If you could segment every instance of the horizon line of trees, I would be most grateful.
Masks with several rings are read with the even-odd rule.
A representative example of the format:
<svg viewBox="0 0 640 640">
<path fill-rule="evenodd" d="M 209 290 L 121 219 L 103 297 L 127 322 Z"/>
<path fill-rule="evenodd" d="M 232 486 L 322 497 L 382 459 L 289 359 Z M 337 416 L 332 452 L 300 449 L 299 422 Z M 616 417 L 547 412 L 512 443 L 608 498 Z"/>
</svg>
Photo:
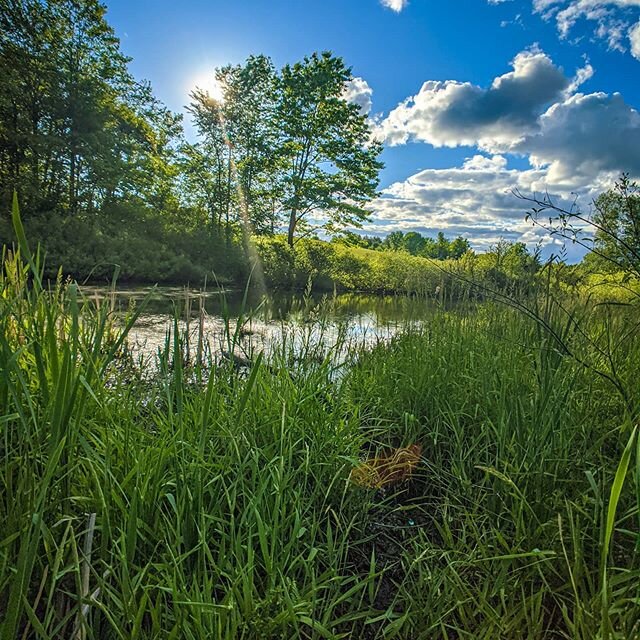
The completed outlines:
<svg viewBox="0 0 640 640">
<path fill-rule="evenodd" d="M 375 250 L 403 251 L 411 255 L 440 260 L 459 259 L 468 252 L 473 251 L 469 240 L 460 235 L 452 239 L 447 238 L 443 232 L 438 232 L 435 238 L 423 235 L 414 231 L 405 232 L 399 231 L 392 231 L 384 237 L 358 234 L 347 230 L 334 238 L 349 245 Z"/>
</svg>

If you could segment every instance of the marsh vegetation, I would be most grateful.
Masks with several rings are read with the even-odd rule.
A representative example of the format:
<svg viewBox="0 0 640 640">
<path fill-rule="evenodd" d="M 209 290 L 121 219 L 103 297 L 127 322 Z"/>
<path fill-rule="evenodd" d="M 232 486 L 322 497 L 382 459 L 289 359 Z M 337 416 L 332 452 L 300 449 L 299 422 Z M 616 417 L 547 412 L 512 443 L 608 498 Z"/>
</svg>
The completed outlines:
<svg viewBox="0 0 640 640">
<path fill-rule="evenodd" d="M 189 98 L 197 139 L 186 140 L 180 118 L 156 99 L 148 83 L 136 81 L 97 0 L 0 0 L 0 245 L 0 640 L 31 639 L 432 639 L 629 640 L 640 637 L 640 320 L 640 191 L 626 175 L 597 199 L 591 212 L 528 193 L 529 222 L 588 252 L 579 265 L 516 242 L 497 241 L 484 252 L 474 251 L 468 238 L 394 231 L 383 237 L 358 235 L 378 186 L 381 144 L 372 136 L 372 122 L 347 93 L 355 77 L 341 58 L 325 51 L 278 68 L 262 54 L 215 71 L 219 96 L 195 89 Z"/>
<path fill-rule="evenodd" d="M 543 278 L 541 290 L 515 308 L 486 301 L 449 309 L 434 304 L 427 320 L 377 345 L 345 344 L 340 330 L 325 340 L 310 340 L 311 332 L 322 326 L 322 306 L 314 305 L 315 323 L 298 325 L 298 341 L 281 339 L 240 368 L 231 360 L 185 358 L 185 337 L 175 322 L 158 352 L 154 374 L 141 370 L 127 348 L 127 339 L 145 308 L 144 300 L 123 317 L 64 279 L 45 287 L 38 262 L 24 247 L 21 253 L 4 255 L 1 284 L 2 532 L 0 574 L 2 637 L 199 638 L 433 638 L 632 638 L 638 635 L 638 464 L 636 433 L 640 355 L 635 307 L 563 297 Z M 394 483 L 360 481 L 363 467 L 404 448 L 413 452 L 408 470 Z M 239 339 L 242 320 L 227 323 L 231 353 Z"/>
</svg>

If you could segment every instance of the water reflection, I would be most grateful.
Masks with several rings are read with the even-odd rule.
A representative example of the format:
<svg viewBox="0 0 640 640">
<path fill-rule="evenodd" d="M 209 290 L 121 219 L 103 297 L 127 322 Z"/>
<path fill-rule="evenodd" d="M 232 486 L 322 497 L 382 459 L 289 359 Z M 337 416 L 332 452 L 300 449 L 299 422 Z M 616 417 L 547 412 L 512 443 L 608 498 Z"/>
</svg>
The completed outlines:
<svg viewBox="0 0 640 640">
<path fill-rule="evenodd" d="M 122 313 L 145 301 L 145 309 L 130 334 L 129 342 L 135 353 L 152 356 L 164 347 L 167 335 L 174 325 L 174 318 L 178 318 L 178 330 L 188 337 L 189 350 L 216 356 L 233 347 L 229 336 L 237 332 L 238 343 L 235 349 L 248 358 L 257 351 L 269 352 L 284 340 L 299 350 L 303 342 L 323 343 L 328 349 L 341 339 L 345 349 L 356 344 L 370 344 L 389 339 L 403 328 L 421 323 L 439 307 L 435 300 L 422 297 L 393 295 L 380 296 L 349 293 L 334 295 L 304 295 L 300 293 L 276 292 L 266 297 L 240 291 L 224 291 L 206 292 L 181 288 L 122 288 L 112 292 L 105 289 L 86 287 L 84 294 L 101 301 L 108 297 L 115 310 Z"/>
</svg>

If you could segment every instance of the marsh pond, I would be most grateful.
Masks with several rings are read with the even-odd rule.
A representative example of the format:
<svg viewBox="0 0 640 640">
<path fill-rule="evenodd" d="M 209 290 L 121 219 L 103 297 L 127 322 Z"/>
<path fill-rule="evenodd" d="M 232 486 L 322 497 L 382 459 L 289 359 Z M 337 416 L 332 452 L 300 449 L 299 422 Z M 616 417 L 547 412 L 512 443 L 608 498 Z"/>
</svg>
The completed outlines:
<svg viewBox="0 0 640 640">
<path fill-rule="evenodd" d="M 354 293 L 328 294 L 323 295 L 276 291 L 266 294 L 236 290 L 201 291 L 184 287 L 121 287 L 114 290 L 97 286 L 86 286 L 81 288 L 86 298 L 101 304 L 109 304 L 122 318 L 142 306 L 141 312 L 129 334 L 129 344 L 135 354 L 152 357 L 162 349 L 177 327 L 179 334 L 187 339 L 189 351 L 194 355 L 198 351 L 217 357 L 228 353 L 230 346 L 240 358 L 250 357 L 261 351 L 268 353 L 276 346 L 291 341 L 298 350 L 307 341 L 329 347 L 339 344 L 344 348 L 359 345 L 371 345 L 388 340 L 400 331 L 423 323 L 440 305 L 437 299 L 403 295 L 371 295 Z"/>
</svg>

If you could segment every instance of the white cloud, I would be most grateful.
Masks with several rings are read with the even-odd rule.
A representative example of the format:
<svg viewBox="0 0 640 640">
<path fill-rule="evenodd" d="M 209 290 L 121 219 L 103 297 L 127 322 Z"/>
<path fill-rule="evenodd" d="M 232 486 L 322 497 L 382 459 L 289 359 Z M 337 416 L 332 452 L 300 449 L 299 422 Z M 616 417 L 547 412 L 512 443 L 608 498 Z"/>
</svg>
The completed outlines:
<svg viewBox="0 0 640 640">
<path fill-rule="evenodd" d="M 380 0 L 382 5 L 398 13 L 402 11 L 408 4 L 408 0 Z"/>
<path fill-rule="evenodd" d="M 486 153 L 473 155 L 460 166 L 447 169 L 427 169 L 388 187 L 373 205 L 375 229 L 381 233 L 394 229 L 411 230 L 432 234 L 441 230 L 450 235 L 466 235 L 477 248 L 485 248 L 501 237 L 535 243 L 541 236 L 523 221 L 527 205 L 513 196 L 512 189 L 516 188 L 526 194 L 550 192 L 569 202 L 573 194 L 581 194 L 585 206 L 600 192 L 610 187 L 622 171 L 629 172 L 634 179 L 640 177 L 640 114 L 617 93 L 577 93 L 578 88 L 595 73 L 588 61 L 570 79 L 541 51 L 534 49 L 520 53 L 513 61 L 513 71 L 496 78 L 488 89 L 457 81 L 425 82 L 418 94 L 402 102 L 378 123 L 378 131 L 391 146 L 418 140 L 436 146 L 475 146 Z M 528 159 L 530 168 L 521 170 L 509 168 L 507 157 L 511 154 Z"/>
<path fill-rule="evenodd" d="M 548 168 L 547 177 L 550 184 L 559 187 L 575 188 L 606 173 L 626 171 L 640 177 L 640 114 L 618 94 L 609 95 L 602 93 L 581 94 L 576 92 L 580 85 L 593 76 L 594 70 L 588 62 L 570 79 L 542 52 L 534 49 L 520 53 L 513 61 L 513 71 L 496 78 L 487 90 L 469 83 L 426 81 L 418 94 L 402 102 L 377 125 L 378 134 L 390 145 L 404 144 L 411 140 L 426 142 L 436 147 L 476 146 L 481 150 L 492 154 L 513 153 L 527 157 L 534 166 Z"/>
<path fill-rule="evenodd" d="M 631 46 L 631 53 L 636 59 L 640 60 L 640 21 L 637 22 L 629 31 L 628 35 Z"/>
<path fill-rule="evenodd" d="M 518 12 L 512 20 L 501 20 L 500 26 L 504 28 L 511 25 L 515 25 L 524 28 L 524 23 L 522 19 L 522 15 Z"/>
<path fill-rule="evenodd" d="M 363 114 L 367 114 L 371 111 L 373 90 L 363 78 L 359 77 L 354 77 L 346 86 L 344 94 L 345 99 L 358 105 Z"/>
<path fill-rule="evenodd" d="M 565 94 L 569 95 L 575 92 L 580 86 L 593 77 L 594 73 L 595 73 L 593 68 L 587 59 L 585 66 L 577 70 L 575 75 L 571 83 L 567 89 Z"/>
<path fill-rule="evenodd" d="M 640 177 L 640 114 L 623 100 L 620 94 L 593 93 L 588 95 L 576 94 L 552 106 L 541 116 L 539 131 L 518 141 L 509 150 L 527 154 L 533 166 L 548 166 L 548 179 L 551 184 L 577 186 L 597 179 L 604 174 L 616 174 L 625 171 Z"/>
<path fill-rule="evenodd" d="M 533 12 L 540 13 L 545 20 L 555 19 L 559 31 L 562 37 L 567 37 L 576 23 L 581 20 L 591 21 L 596 23 L 594 34 L 607 42 L 609 48 L 621 51 L 625 51 L 625 36 L 630 25 L 629 17 L 634 10 L 640 8 L 640 0 L 533 0 Z"/>
<path fill-rule="evenodd" d="M 462 166 L 446 169 L 430 169 L 419 172 L 403 181 L 392 184 L 372 206 L 373 216 L 372 225 L 367 226 L 368 231 L 386 233 L 392 230 L 415 230 L 434 237 L 440 230 L 450 237 L 461 235 L 468 238 L 475 248 L 484 250 L 502 238 L 526 242 L 531 248 L 541 240 L 558 248 L 559 242 L 546 236 L 543 232 L 525 221 L 525 213 L 530 206 L 513 194 L 513 189 L 518 188 L 524 193 L 544 193 L 548 187 L 546 170 L 533 168 L 525 170 L 508 169 L 507 159 L 502 156 L 475 155 L 467 159 Z M 570 190 L 557 190 L 553 193 L 560 198 L 571 198 Z M 581 189 L 587 199 L 591 194 L 590 190 Z"/>
<path fill-rule="evenodd" d="M 510 143 L 522 136 L 537 130 L 539 116 L 546 106 L 558 100 L 572 84 L 559 67 L 555 66 L 546 54 L 535 48 L 518 54 L 512 62 L 513 70 L 494 79 L 490 87 L 485 89 L 467 82 L 447 81 L 426 81 L 418 93 L 401 103 L 379 124 L 377 134 L 391 145 L 403 144 L 410 140 L 427 142 L 435 146 L 480 145 L 490 149 L 498 144 Z"/>
</svg>

